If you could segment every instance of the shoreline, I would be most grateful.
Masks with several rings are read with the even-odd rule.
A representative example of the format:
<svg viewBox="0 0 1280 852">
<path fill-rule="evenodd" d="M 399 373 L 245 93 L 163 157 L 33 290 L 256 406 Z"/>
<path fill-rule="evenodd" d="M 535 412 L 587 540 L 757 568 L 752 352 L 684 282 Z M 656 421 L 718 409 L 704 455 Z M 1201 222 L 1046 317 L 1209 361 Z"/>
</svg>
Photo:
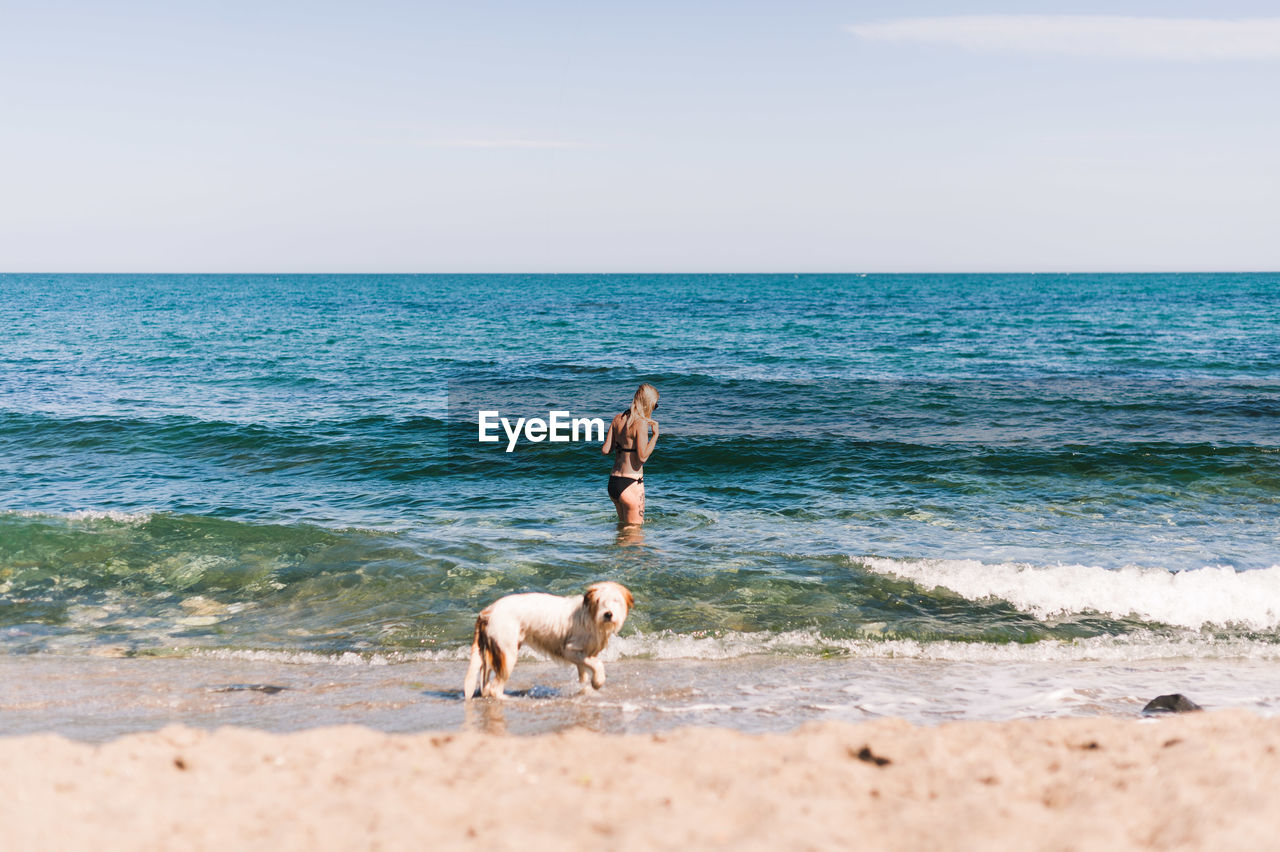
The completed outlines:
<svg viewBox="0 0 1280 852">
<path fill-rule="evenodd" d="M 805 724 L 825 722 L 861 723 L 891 717 L 924 727 L 957 721 L 1002 721 L 1043 718 L 1138 718 L 1143 706 L 1156 695 L 1182 693 L 1208 710 L 1244 709 L 1265 717 L 1280 716 L 1274 661 L 1231 658 L 1093 661 L 965 660 L 751 655 L 720 660 L 623 658 L 606 663 L 609 681 L 602 690 L 580 692 L 571 666 L 522 658 L 510 684 L 513 696 L 504 702 L 460 700 L 465 662 L 295 658 L 284 655 L 198 655 L 171 657 L 110 657 L 0 654 L 0 737 L 51 733 L 96 743 L 177 724 L 203 729 L 237 726 L 278 733 L 352 724 L 392 734 L 471 730 L 490 734 L 538 735 L 576 728 L 614 734 L 650 734 L 692 725 L 712 726 L 748 733 L 785 733 Z"/>
<path fill-rule="evenodd" d="M 900 720 L 806 725 L 786 734 L 749 735 L 711 726 L 640 735 L 602 734 L 578 729 L 530 737 L 495 736 L 476 732 L 397 735 L 351 726 L 278 734 L 240 728 L 205 730 L 174 726 L 93 746 L 53 735 L 0 738 L 0 758 L 9 769 L 0 780 L 6 839 L 15 849 L 259 849 L 582 848 L 604 844 L 617 849 L 688 848 L 886 849 L 1262 849 L 1273 843 L 1280 816 L 1273 806 L 1280 779 L 1280 722 L 1235 709 L 1147 720 L 1088 718 L 953 723 L 921 728 Z"/>
</svg>

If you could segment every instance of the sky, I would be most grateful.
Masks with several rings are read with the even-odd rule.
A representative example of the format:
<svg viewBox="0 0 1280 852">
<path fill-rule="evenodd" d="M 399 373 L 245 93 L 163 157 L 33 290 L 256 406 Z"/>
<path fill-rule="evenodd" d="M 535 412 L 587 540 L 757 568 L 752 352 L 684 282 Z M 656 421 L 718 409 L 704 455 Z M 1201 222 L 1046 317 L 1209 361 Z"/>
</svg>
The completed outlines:
<svg viewBox="0 0 1280 852">
<path fill-rule="evenodd" d="M 0 0 L 0 272 L 859 272 L 1280 270 L 1280 6 L 1262 2 L 866 2 L 715 0 L 544 2 L 272 2 L 268 0 L 73 2 Z"/>
</svg>

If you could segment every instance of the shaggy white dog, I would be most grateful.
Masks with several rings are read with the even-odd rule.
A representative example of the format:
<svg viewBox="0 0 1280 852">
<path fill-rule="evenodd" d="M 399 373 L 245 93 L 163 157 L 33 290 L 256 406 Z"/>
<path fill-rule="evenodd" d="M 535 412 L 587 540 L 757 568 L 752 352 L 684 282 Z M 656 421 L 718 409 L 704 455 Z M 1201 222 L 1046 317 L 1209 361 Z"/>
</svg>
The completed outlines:
<svg viewBox="0 0 1280 852">
<path fill-rule="evenodd" d="M 597 656 L 606 646 L 610 636 L 622 627 L 633 605 L 632 592 L 615 582 L 600 582 L 589 587 L 583 595 L 559 596 L 542 593 L 513 594 L 499 599 L 481 612 L 476 621 L 469 666 L 464 683 L 464 700 L 472 698 L 478 681 L 484 696 L 504 698 L 504 687 L 514 667 L 520 646 L 527 644 L 537 650 L 576 665 L 581 683 L 586 684 L 589 674 L 593 688 L 599 689 L 605 682 L 604 668 Z"/>
</svg>

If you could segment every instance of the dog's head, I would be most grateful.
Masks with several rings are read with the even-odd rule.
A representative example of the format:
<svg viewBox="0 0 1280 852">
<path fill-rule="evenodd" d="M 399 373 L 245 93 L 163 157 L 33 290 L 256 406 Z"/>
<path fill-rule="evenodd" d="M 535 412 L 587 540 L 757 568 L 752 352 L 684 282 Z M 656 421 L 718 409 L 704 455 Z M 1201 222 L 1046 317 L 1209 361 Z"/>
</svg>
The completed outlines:
<svg viewBox="0 0 1280 852">
<path fill-rule="evenodd" d="M 616 631 L 621 628 L 634 604 L 632 593 L 625 587 L 618 583 L 606 581 L 590 585 L 584 595 L 584 603 L 593 621 L 607 631 Z"/>
</svg>

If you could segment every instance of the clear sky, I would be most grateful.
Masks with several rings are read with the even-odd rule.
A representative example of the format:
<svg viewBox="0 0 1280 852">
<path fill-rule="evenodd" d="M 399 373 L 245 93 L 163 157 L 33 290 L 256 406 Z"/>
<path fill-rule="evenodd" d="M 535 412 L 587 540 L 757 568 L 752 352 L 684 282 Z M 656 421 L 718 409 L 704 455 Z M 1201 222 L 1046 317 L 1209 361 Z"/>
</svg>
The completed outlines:
<svg viewBox="0 0 1280 852">
<path fill-rule="evenodd" d="M 0 271 L 382 272 L 1280 270 L 1280 7 L 1273 2 L 965 2 L 680 0 L 532 2 L 366 0 L 362 2 L 85 2 L 0 0 Z"/>
</svg>

